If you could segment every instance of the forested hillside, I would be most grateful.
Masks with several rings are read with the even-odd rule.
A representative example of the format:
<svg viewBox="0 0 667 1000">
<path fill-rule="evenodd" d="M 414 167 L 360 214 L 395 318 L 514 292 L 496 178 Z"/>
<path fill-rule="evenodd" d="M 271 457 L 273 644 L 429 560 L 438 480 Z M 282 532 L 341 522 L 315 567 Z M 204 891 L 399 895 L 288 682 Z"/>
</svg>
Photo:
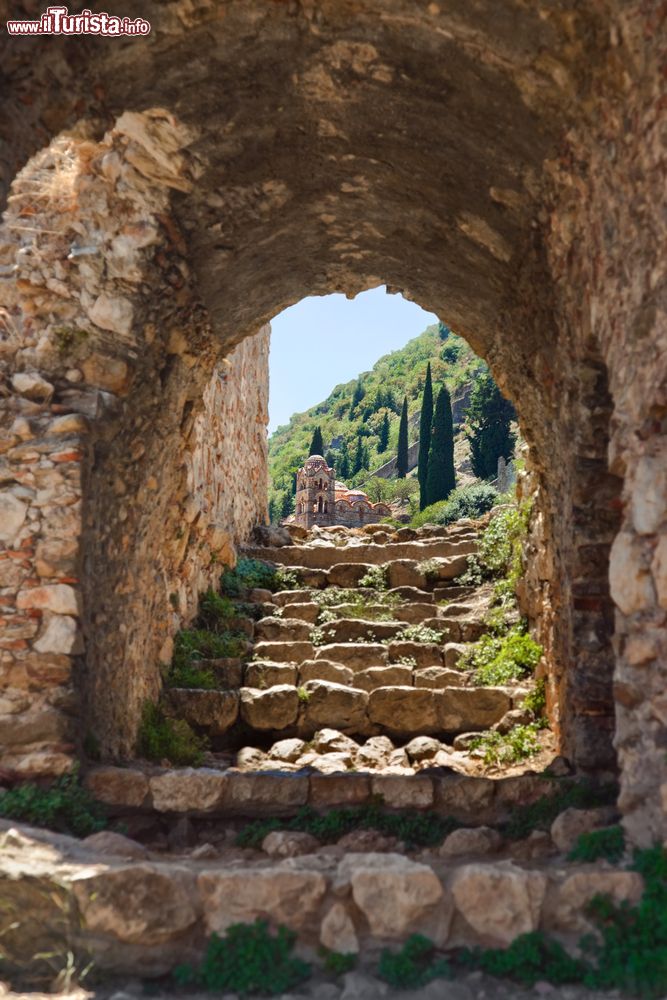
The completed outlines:
<svg viewBox="0 0 667 1000">
<path fill-rule="evenodd" d="M 465 341 L 441 323 L 429 327 L 401 349 L 380 358 L 371 371 L 360 374 L 357 379 L 335 387 L 327 399 L 304 413 L 294 415 L 288 424 L 278 428 L 268 441 L 271 482 L 270 504 L 273 518 L 291 513 L 294 474 L 307 457 L 315 428 L 319 426 L 322 432 L 325 456 L 336 469 L 337 476 L 350 485 L 356 485 L 368 479 L 368 475 L 396 455 L 400 415 L 404 397 L 408 399 L 410 445 L 419 437 L 419 414 L 427 364 L 431 363 L 434 387 L 445 383 L 451 395 L 455 418 L 461 415 L 464 407 L 457 404 L 487 368 Z"/>
</svg>

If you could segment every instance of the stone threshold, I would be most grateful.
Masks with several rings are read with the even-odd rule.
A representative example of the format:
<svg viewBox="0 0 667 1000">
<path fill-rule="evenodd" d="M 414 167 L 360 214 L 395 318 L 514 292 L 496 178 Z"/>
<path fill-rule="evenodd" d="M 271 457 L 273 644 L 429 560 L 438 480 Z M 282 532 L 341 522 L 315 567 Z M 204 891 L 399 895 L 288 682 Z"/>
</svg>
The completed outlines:
<svg viewBox="0 0 667 1000">
<path fill-rule="evenodd" d="M 578 779 L 569 776 L 557 778 L 539 774 L 525 774 L 502 778 L 478 777 L 454 773 L 405 775 L 361 773 L 295 773 L 276 771 L 249 772 L 230 769 L 223 771 L 205 767 L 173 769 L 137 765 L 125 767 L 108 765 L 92 768 L 85 776 L 86 788 L 115 815 L 130 812 L 153 812 L 222 818 L 289 816 L 305 805 L 322 810 L 339 807 L 368 805 L 381 799 L 388 809 L 431 810 L 442 816 L 450 816 L 460 822 L 486 823 L 506 821 L 514 808 L 556 793 Z"/>
</svg>

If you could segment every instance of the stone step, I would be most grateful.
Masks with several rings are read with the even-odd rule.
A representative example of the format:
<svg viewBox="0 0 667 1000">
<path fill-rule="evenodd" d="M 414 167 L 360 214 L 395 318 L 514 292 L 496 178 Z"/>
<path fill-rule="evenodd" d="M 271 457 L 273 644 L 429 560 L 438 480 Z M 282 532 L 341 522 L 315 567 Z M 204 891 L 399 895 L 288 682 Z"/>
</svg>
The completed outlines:
<svg viewBox="0 0 667 1000">
<path fill-rule="evenodd" d="M 478 588 L 474 586 L 466 586 L 451 584 L 447 586 L 440 585 L 435 587 L 432 593 L 432 599 L 436 602 L 463 599 L 478 592 Z"/>
<path fill-rule="evenodd" d="M 433 592 L 410 586 L 398 586 L 400 587 L 391 588 L 386 592 L 391 596 L 398 596 L 402 601 L 406 601 L 419 604 L 434 604 L 434 596 Z"/>
<path fill-rule="evenodd" d="M 290 619 L 295 619 L 314 624 L 320 612 L 320 605 L 314 602 L 304 602 L 302 603 L 288 603 L 287 608 Z"/>
<path fill-rule="evenodd" d="M 256 636 L 259 641 L 309 641 L 312 628 L 310 623 L 294 618 L 270 617 L 259 620 L 256 624 Z"/>
<path fill-rule="evenodd" d="M 300 588 L 302 589 L 279 591 L 272 595 L 273 603 L 280 607 L 292 604 L 309 603 L 312 597 L 312 593 L 311 589 Z"/>
<path fill-rule="evenodd" d="M 303 685 L 310 680 L 320 680 L 331 681 L 345 685 L 352 685 L 356 672 L 347 666 L 325 659 L 314 659 L 302 662 L 298 668 L 299 684 Z"/>
<path fill-rule="evenodd" d="M 244 555 L 289 567 L 328 570 L 334 565 L 342 563 L 367 563 L 373 565 L 381 565 L 397 560 L 408 559 L 423 562 L 436 558 L 451 560 L 458 558 L 464 560 L 454 577 L 465 568 L 465 557 L 477 551 L 477 544 L 472 538 L 459 541 L 446 538 L 437 538 L 420 541 L 397 542 L 380 545 L 369 543 L 343 546 L 329 545 L 296 545 L 273 548 L 250 547 L 244 551 Z"/>
<path fill-rule="evenodd" d="M 386 665 L 388 660 L 388 650 L 384 645 L 376 643 L 333 643 L 315 647 L 314 660 L 324 659 L 338 663 L 356 670 L 363 669 L 368 667 Z"/>
<path fill-rule="evenodd" d="M 262 689 L 278 684 L 286 684 L 297 685 L 299 677 L 299 669 L 294 663 L 263 661 L 252 661 L 245 665 L 243 677 L 243 686 Z"/>
<path fill-rule="evenodd" d="M 420 735 L 454 735 L 488 729 L 502 718 L 515 704 L 510 690 L 494 687 L 426 686 L 427 675 L 416 674 L 406 665 L 364 668 L 355 672 L 353 686 L 319 678 L 308 679 L 302 686 L 280 682 L 264 688 L 245 686 L 236 691 L 209 691 L 189 689 L 172 689 L 169 694 L 169 705 L 175 716 L 206 732 L 227 746 L 237 738 L 238 725 L 259 733 L 295 735 L 308 739 L 320 728 L 333 728 L 348 734 L 373 735 L 383 733 L 409 738 Z"/>
<path fill-rule="evenodd" d="M 417 668 L 422 668 L 436 666 L 444 666 L 443 652 L 440 645 L 433 643 L 422 643 L 411 641 L 393 641 L 387 645 L 387 655 L 389 663 L 399 663 L 406 660 L 412 660 Z"/>
<path fill-rule="evenodd" d="M 262 641 L 255 644 L 253 652 L 256 659 L 277 662 L 289 662 L 298 663 L 304 660 L 312 659 L 314 655 L 314 648 L 312 643 L 307 641 Z"/>
<path fill-rule="evenodd" d="M 447 617 L 447 609 L 445 606 L 442 617 L 438 621 L 437 626 L 445 631 L 447 640 L 451 642 L 466 643 L 477 641 L 483 635 L 488 631 L 488 627 L 483 621 L 478 618 L 471 619 L 451 617 Z"/>
<path fill-rule="evenodd" d="M 411 624 L 419 624 L 433 617 L 435 609 L 433 603 L 426 603 L 408 602 L 401 606 L 392 609 L 393 616 L 396 620 Z"/>
<path fill-rule="evenodd" d="M 392 622 L 376 621 L 352 618 L 342 618 L 333 622 L 329 622 L 322 626 L 330 643 L 355 643 L 361 640 L 370 639 L 381 642 L 393 639 L 406 627 L 403 623 L 394 621 Z"/>
</svg>

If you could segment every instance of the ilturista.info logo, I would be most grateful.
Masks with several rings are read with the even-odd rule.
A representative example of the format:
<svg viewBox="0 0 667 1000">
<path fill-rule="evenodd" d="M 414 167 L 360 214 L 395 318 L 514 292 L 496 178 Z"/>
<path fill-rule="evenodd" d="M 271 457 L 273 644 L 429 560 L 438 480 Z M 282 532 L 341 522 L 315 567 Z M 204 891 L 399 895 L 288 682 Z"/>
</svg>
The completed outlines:
<svg viewBox="0 0 667 1000">
<path fill-rule="evenodd" d="M 150 23 L 142 18 L 119 17 L 105 12 L 91 12 L 88 8 L 77 14 L 70 14 L 66 6 L 49 6 L 39 19 L 27 20 L 7 20 L 7 30 L 9 35 L 19 36 L 42 35 L 73 35 L 80 34 L 116 37 L 129 35 L 134 36 L 148 35 L 152 29 Z"/>
</svg>

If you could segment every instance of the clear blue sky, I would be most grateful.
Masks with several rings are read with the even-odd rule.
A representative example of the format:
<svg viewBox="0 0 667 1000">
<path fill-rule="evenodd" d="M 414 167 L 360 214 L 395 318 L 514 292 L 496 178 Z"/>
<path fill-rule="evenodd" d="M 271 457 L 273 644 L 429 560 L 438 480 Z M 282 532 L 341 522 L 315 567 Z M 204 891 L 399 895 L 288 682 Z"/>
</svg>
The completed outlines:
<svg viewBox="0 0 667 1000">
<path fill-rule="evenodd" d="M 381 356 L 401 347 L 409 340 L 437 321 L 437 317 L 397 294 L 388 295 L 383 286 L 360 294 L 351 301 L 341 294 L 306 298 L 285 310 L 271 321 L 269 433 L 288 421 L 292 414 L 306 410 L 325 399 L 337 384 L 348 382 L 361 372 L 368 371 Z"/>
</svg>

